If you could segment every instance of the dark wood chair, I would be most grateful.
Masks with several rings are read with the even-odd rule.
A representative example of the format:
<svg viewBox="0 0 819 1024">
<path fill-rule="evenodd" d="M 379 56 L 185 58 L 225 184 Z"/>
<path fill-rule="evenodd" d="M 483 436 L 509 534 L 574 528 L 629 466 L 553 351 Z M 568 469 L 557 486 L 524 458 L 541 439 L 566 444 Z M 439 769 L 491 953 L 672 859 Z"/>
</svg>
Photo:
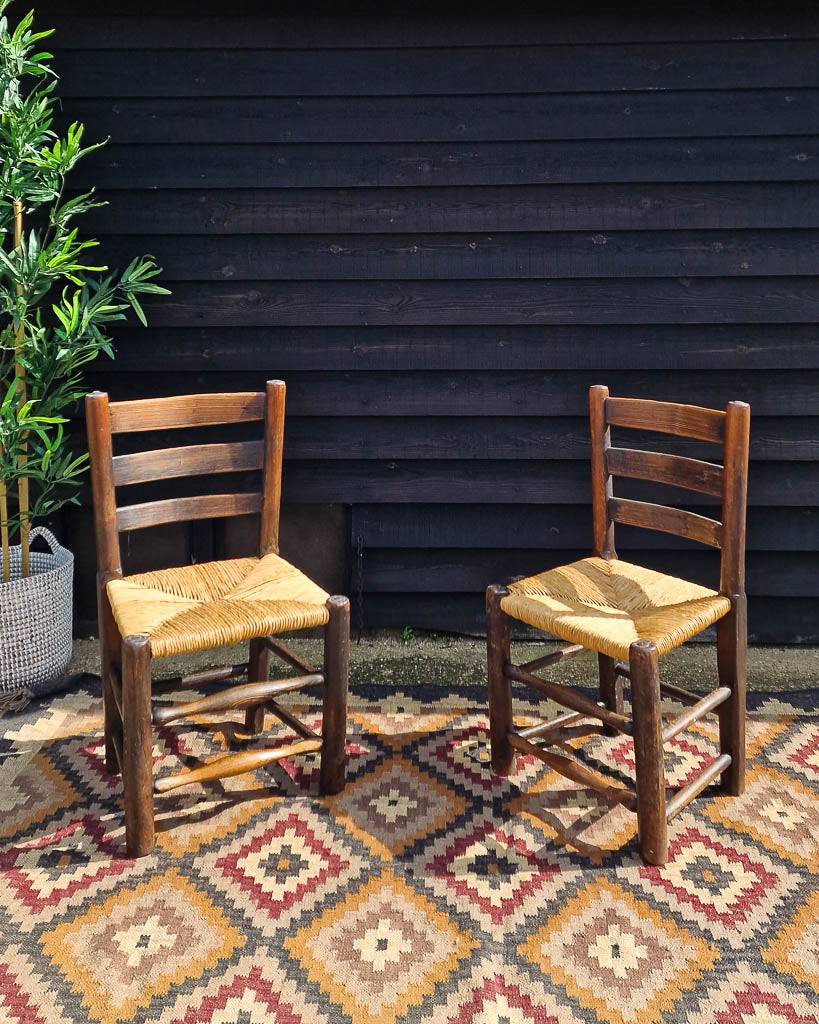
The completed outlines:
<svg viewBox="0 0 819 1024">
<path fill-rule="evenodd" d="M 123 775 L 127 852 L 134 857 L 150 853 L 154 840 L 153 795 L 186 785 L 241 774 L 286 757 L 315 752 L 321 755 L 320 782 L 322 793 L 337 793 L 344 787 L 346 714 L 349 653 L 349 599 L 330 595 L 278 555 L 285 383 L 271 380 L 263 393 L 213 394 L 109 403 L 107 393 L 93 392 L 86 399 L 98 566 L 98 603 L 104 707 L 105 755 L 108 768 Z M 261 515 L 257 557 L 209 562 L 122 577 L 119 533 L 166 523 L 255 513 Z M 296 732 L 297 741 L 265 750 L 249 750 L 220 757 L 194 770 L 152 780 L 152 726 L 235 708 L 245 708 L 245 731 L 259 733 L 267 709 Z M 248 672 L 248 682 L 186 703 L 152 707 L 151 659 L 249 640 L 249 662 L 169 680 L 161 688 L 175 690 L 228 680 Z M 261 493 L 206 494 L 118 506 L 114 489 L 156 480 L 261 469 Z M 212 443 L 113 456 L 112 435 L 240 423 L 263 421 L 264 441 Z M 323 686 L 323 723 L 320 737 L 275 701 L 279 695 L 313 685 Z M 275 633 L 324 626 L 324 668 L 314 669 L 273 638 Z M 268 681 L 269 654 L 273 653 L 300 673 L 295 677 Z"/>
<path fill-rule="evenodd" d="M 492 766 L 501 775 L 510 772 L 516 750 L 535 755 L 564 776 L 603 792 L 608 798 L 637 812 L 641 856 L 650 864 L 665 864 L 667 857 L 667 822 L 718 776 L 723 793 L 737 795 L 744 791 L 745 751 L 746 597 L 744 591 L 745 520 L 750 413 L 748 404 L 731 401 L 723 411 L 652 401 L 610 398 L 606 387 L 597 386 L 590 389 L 590 407 L 594 556 L 505 586 L 490 586 L 487 591 L 488 671 Z M 619 560 L 614 543 L 615 522 L 667 532 L 722 549 L 719 592 Z M 532 741 L 587 715 L 601 720 L 607 733 L 626 733 L 634 739 L 636 790 L 611 785 L 570 758 L 543 750 Z M 718 708 L 721 754 L 693 780 L 666 799 L 662 746 L 675 735 Z M 659 658 L 716 622 L 718 687 L 705 698 L 659 681 Z M 627 477 L 689 489 L 722 500 L 722 522 L 679 509 L 613 496 L 612 477 Z M 679 435 L 723 446 L 723 465 L 667 454 L 611 446 L 610 427 Z M 598 652 L 600 704 L 577 691 L 533 674 L 586 650 Z M 527 684 L 570 710 L 556 719 L 516 731 L 513 726 L 511 681 Z M 571 643 L 565 649 L 516 667 L 510 660 L 510 616 Z M 660 708 L 661 694 L 689 706 L 671 722 L 663 724 Z M 630 681 L 632 716 L 624 715 L 623 678 Z"/>
</svg>

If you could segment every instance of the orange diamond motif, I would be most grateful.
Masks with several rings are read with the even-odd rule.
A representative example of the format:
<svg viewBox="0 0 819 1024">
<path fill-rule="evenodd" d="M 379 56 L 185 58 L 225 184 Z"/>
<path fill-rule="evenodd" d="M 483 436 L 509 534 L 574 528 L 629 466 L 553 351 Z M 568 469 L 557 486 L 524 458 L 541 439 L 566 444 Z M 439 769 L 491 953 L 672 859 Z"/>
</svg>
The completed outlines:
<svg viewBox="0 0 819 1024">
<path fill-rule="evenodd" d="M 720 957 L 715 949 L 670 921 L 620 887 L 599 876 L 570 901 L 541 928 L 518 947 L 518 952 L 536 965 L 585 1009 L 595 1011 L 599 1018 L 612 1024 L 656 1024 L 661 1009 L 666 1009 L 698 980 Z"/>
<path fill-rule="evenodd" d="M 315 983 L 358 1024 L 390 1024 L 433 992 L 437 983 L 446 982 L 478 945 L 469 932 L 462 931 L 430 903 L 387 869 L 382 876 L 374 879 L 284 942 L 285 948 L 307 973 L 311 982 Z"/>
<path fill-rule="evenodd" d="M 91 1018 L 105 1024 L 132 1018 L 136 1010 L 148 1006 L 154 996 L 166 995 L 172 986 L 198 977 L 245 944 L 245 939 L 211 902 L 173 869 L 155 877 L 132 888 L 121 890 L 90 909 L 85 915 L 64 923 L 40 938 L 43 950 L 79 995 Z"/>
</svg>

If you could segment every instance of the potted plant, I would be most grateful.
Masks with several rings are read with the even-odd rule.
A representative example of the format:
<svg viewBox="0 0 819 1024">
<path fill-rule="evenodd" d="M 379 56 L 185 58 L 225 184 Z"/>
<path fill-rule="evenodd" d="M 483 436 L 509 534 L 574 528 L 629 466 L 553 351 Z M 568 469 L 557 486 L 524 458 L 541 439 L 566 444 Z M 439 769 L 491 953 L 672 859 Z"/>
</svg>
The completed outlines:
<svg viewBox="0 0 819 1024">
<path fill-rule="evenodd" d="M 114 357 L 108 327 L 132 309 L 143 324 L 147 323 L 137 296 L 147 293 L 168 293 L 152 280 L 160 271 L 150 256 L 134 259 L 122 273 L 107 273 L 107 267 L 89 263 L 89 251 L 99 243 L 80 237 L 76 223 L 86 212 L 101 205 L 93 191 L 71 196 L 66 191 L 67 178 L 77 162 L 102 144 L 83 146 L 83 126 L 73 122 L 62 135 L 54 128 L 57 101 L 50 54 L 39 49 L 48 32 L 33 32 L 33 12 L 11 27 L 4 14 L 11 0 L 0 0 L 0 704 L 22 690 L 40 694 L 58 685 L 71 655 L 73 558 L 41 524 L 67 502 L 75 502 L 88 454 L 74 452 L 67 420 L 83 393 L 81 370 L 101 352 Z M 52 550 L 47 554 L 31 551 L 30 543 L 40 533 Z"/>
</svg>

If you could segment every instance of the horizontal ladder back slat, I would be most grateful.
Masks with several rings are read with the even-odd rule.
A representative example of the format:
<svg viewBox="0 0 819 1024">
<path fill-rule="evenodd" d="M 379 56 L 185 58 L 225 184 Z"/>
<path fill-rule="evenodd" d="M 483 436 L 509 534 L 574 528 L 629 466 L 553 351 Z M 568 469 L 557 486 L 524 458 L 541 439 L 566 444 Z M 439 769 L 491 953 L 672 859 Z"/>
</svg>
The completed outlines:
<svg viewBox="0 0 819 1024">
<path fill-rule="evenodd" d="M 117 510 L 117 527 L 119 531 L 127 531 L 159 525 L 172 522 L 211 518 L 221 518 L 258 513 L 261 509 L 261 496 L 257 491 L 251 493 L 207 495 L 169 499 L 125 506 Z"/>
<path fill-rule="evenodd" d="M 723 443 L 725 434 L 725 412 L 694 406 L 637 399 L 607 398 L 604 406 L 607 425 L 678 435 L 714 443 Z"/>
<path fill-rule="evenodd" d="M 608 499 L 607 505 L 610 518 L 617 523 L 655 530 L 687 538 L 717 548 L 721 547 L 722 537 L 722 524 L 718 521 L 683 510 L 650 503 L 614 497 Z"/>
<path fill-rule="evenodd" d="M 687 489 L 721 498 L 723 482 L 723 467 L 716 464 L 669 454 L 644 451 L 633 449 L 612 447 L 606 451 L 606 468 L 608 473 L 614 476 L 651 481 Z"/>
<path fill-rule="evenodd" d="M 260 470 L 263 462 L 263 441 L 247 441 L 230 443 L 197 445 L 146 451 L 132 454 L 114 456 L 113 461 L 114 486 L 123 486 L 163 479 L 222 473 Z"/>
<path fill-rule="evenodd" d="M 157 429 L 173 429 L 216 425 L 263 420 L 264 416 L 264 394 L 255 392 L 191 395 L 110 403 L 109 407 L 112 433 L 142 432 Z"/>
</svg>

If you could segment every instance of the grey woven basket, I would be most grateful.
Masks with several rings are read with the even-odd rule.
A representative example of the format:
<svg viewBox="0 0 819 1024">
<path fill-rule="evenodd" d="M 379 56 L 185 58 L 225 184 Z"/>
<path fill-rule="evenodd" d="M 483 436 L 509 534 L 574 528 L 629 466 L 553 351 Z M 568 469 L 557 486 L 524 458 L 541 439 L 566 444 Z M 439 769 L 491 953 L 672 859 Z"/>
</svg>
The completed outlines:
<svg viewBox="0 0 819 1024">
<path fill-rule="evenodd" d="M 10 551 L 10 582 L 0 584 L 0 694 L 25 689 L 38 696 L 58 688 L 65 674 L 72 652 L 72 606 L 73 554 L 59 544 L 53 534 L 43 526 L 31 529 L 30 538 L 43 537 L 51 550 L 46 553 L 32 551 L 30 557 L 31 576 L 21 579 L 21 547 L 13 546 Z"/>
</svg>

